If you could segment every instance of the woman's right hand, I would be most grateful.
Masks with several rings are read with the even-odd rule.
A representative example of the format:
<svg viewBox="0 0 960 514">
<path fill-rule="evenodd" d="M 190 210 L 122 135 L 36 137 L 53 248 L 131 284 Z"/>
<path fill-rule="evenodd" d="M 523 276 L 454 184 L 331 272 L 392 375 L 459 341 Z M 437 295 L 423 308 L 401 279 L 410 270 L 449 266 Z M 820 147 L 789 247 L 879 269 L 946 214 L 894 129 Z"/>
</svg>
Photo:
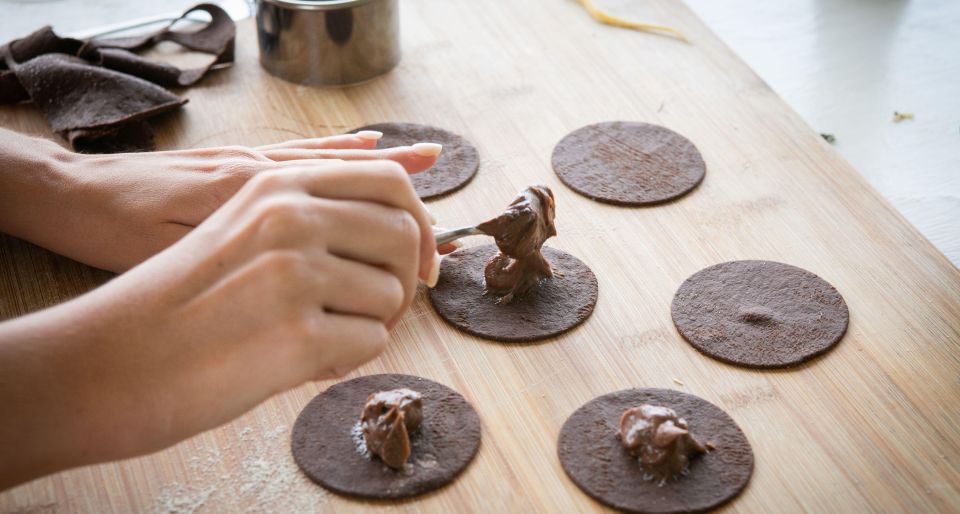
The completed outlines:
<svg viewBox="0 0 960 514">
<path fill-rule="evenodd" d="M 341 376 L 379 354 L 388 342 L 388 332 L 412 302 L 419 279 L 434 285 L 440 265 L 429 216 L 401 165 L 388 161 L 332 162 L 257 174 L 217 211 L 178 242 L 100 288 L 65 304 L 2 324 L 0 335 L 6 355 L 18 354 L 17 361 L 0 359 L 6 383 L 31 388 L 33 395 L 12 395 L 17 405 L 5 405 L 28 425 L 0 430 L 2 436 L 38 444 L 32 463 L 43 467 L 43 455 L 71 455 L 67 460 L 33 471 L 34 476 L 67 467 L 127 457 L 153 451 L 232 419 L 269 397 L 308 381 Z"/>
</svg>

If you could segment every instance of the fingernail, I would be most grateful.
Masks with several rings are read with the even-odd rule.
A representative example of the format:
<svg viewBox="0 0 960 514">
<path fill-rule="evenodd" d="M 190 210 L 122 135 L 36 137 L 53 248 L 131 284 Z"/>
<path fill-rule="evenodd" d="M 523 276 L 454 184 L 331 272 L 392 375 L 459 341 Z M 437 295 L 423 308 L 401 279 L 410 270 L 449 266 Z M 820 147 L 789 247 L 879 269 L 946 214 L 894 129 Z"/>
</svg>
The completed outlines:
<svg viewBox="0 0 960 514">
<path fill-rule="evenodd" d="M 457 239 L 459 240 L 455 240 L 449 243 L 452 246 L 459 249 L 460 248 L 462 248 L 463 244 L 461 240 Z"/>
<path fill-rule="evenodd" d="M 376 141 L 382 138 L 383 134 L 381 131 L 371 130 L 361 130 L 356 133 L 357 136 L 363 139 Z"/>
<path fill-rule="evenodd" d="M 412 146 L 413 151 L 418 155 L 426 157 L 431 157 L 436 156 L 440 154 L 442 150 L 442 145 L 435 143 L 417 143 Z"/>
<path fill-rule="evenodd" d="M 436 286 L 438 281 L 440 268 L 441 258 L 438 252 L 435 252 L 433 258 L 432 264 L 426 283 L 428 287 L 432 288 Z"/>
</svg>

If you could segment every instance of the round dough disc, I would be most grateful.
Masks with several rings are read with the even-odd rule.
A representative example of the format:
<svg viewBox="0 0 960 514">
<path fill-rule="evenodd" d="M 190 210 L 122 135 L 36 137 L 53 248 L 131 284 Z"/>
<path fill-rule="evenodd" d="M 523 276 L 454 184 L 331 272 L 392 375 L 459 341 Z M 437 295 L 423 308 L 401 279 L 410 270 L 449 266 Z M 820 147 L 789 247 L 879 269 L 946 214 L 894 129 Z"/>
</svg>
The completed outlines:
<svg viewBox="0 0 960 514">
<path fill-rule="evenodd" d="M 466 468 L 478 451 L 481 440 L 480 419 L 473 407 L 457 392 L 441 384 L 420 377 L 398 374 L 382 374 L 361 377 L 332 386 L 309 402 L 297 418 L 292 433 L 292 452 L 295 461 L 308 477 L 325 488 L 340 494 L 375 499 L 395 499 L 412 497 L 438 489 L 451 482 Z M 406 387 L 422 394 L 423 422 L 411 435 L 412 453 L 404 470 L 391 469 L 378 459 L 361 453 L 362 434 L 358 431 L 359 419 L 369 394 L 379 391 Z"/>
<path fill-rule="evenodd" d="M 354 132 L 362 130 L 376 130 L 384 133 L 378 144 L 378 148 L 386 148 L 411 145 L 420 142 L 431 142 L 443 144 L 443 149 L 435 165 L 426 171 L 410 175 L 419 198 L 426 200 L 442 196 L 464 187 L 477 173 L 480 163 L 479 153 L 472 143 L 461 136 L 446 130 L 432 126 L 412 123 L 400 123 L 390 122 L 369 125 L 357 128 Z"/>
<path fill-rule="evenodd" d="M 598 397 L 581 406 L 563 423 L 558 442 L 558 453 L 562 467 L 574 483 L 590 496 L 604 504 L 627 512 L 650 513 L 680 513 L 705 511 L 722 505 L 740 493 L 748 483 L 754 466 L 754 456 L 749 442 L 734 420 L 718 407 L 696 396 L 673 390 L 652 388 L 623 390 Z M 713 443 L 715 449 L 706 454 L 695 457 L 689 467 L 689 473 L 658 486 L 655 481 L 645 481 L 637 458 L 631 456 L 618 438 L 619 420 L 625 410 L 645 403 L 669 407 L 687 421 L 693 434 L 701 441 Z"/>
<path fill-rule="evenodd" d="M 639 122 L 612 121 L 585 126 L 570 133 L 557 144 L 552 155 L 553 169 L 563 183 L 588 198 L 617 205 L 638 206 L 658 203 L 674 199 L 687 193 L 703 180 L 706 167 L 700 152 L 687 138 L 665 127 Z"/>
<path fill-rule="evenodd" d="M 743 260 L 722 263 L 703 269 L 687 279 L 675 294 L 671 309 L 673 321 L 682 337 L 701 352 L 724 362 L 754 368 L 776 368 L 796 365 L 828 351 L 838 343 L 847 329 L 849 318 L 848 308 L 843 298 L 835 288 L 815 274 L 794 266 L 771 261 Z"/>
<path fill-rule="evenodd" d="M 551 337 L 571 329 L 586 320 L 592 313 L 597 300 L 598 284 L 595 275 L 583 262 L 568 253 L 548 247 L 543 247 L 543 253 L 553 268 L 554 276 L 543 281 L 540 286 L 506 304 L 498 304 L 494 295 L 485 294 L 484 266 L 497 251 L 496 245 L 484 245 L 458 250 L 444 258 L 441 265 L 438 285 L 429 292 L 432 304 L 441 317 L 459 329 L 476 336 L 503 342 L 527 342 Z"/>
</svg>

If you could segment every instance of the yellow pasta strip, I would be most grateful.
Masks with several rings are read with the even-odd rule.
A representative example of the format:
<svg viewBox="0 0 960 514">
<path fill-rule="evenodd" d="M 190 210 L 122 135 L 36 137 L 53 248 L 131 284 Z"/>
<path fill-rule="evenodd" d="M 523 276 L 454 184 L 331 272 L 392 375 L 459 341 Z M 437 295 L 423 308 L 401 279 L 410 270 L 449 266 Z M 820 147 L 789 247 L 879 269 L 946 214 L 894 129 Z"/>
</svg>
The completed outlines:
<svg viewBox="0 0 960 514">
<path fill-rule="evenodd" d="M 899 112 L 895 111 L 892 122 L 898 123 L 905 120 L 910 120 L 914 119 L 914 114 L 910 112 Z"/>
<path fill-rule="evenodd" d="M 580 3 L 590 16 L 602 23 L 617 27 L 625 28 L 642 31 L 655 32 L 661 32 L 665 34 L 670 35 L 682 41 L 689 43 L 689 40 L 678 30 L 668 26 L 630 21 L 607 14 L 595 6 L 591 0 L 579 0 Z"/>
</svg>

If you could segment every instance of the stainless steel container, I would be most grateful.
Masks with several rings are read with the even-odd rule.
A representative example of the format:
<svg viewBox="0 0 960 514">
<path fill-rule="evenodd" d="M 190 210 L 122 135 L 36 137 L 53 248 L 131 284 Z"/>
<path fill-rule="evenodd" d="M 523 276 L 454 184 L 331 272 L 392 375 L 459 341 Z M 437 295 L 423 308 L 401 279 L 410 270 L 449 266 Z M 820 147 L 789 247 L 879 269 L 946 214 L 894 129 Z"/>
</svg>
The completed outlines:
<svg viewBox="0 0 960 514">
<path fill-rule="evenodd" d="M 271 74 L 294 83 L 325 86 L 338 86 L 361 82 L 385 73 L 398 64 L 401 56 L 399 32 L 399 0 L 257 0 L 257 25 L 261 65 Z"/>
</svg>

